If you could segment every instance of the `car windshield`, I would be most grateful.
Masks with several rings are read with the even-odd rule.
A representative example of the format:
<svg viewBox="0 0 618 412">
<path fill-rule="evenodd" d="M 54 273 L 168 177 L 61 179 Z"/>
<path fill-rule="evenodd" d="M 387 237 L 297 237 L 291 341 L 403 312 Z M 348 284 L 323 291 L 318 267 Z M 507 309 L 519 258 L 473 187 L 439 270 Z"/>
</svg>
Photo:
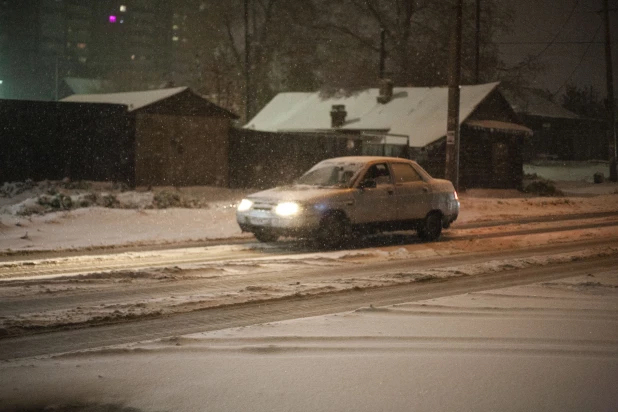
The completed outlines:
<svg viewBox="0 0 618 412">
<path fill-rule="evenodd" d="M 295 183 L 300 184 L 325 187 L 347 187 L 350 185 L 351 181 L 362 165 L 360 164 L 345 164 L 343 165 L 327 164 L 318 165 L 311 169 L 298 179 Z"/>
</svg>

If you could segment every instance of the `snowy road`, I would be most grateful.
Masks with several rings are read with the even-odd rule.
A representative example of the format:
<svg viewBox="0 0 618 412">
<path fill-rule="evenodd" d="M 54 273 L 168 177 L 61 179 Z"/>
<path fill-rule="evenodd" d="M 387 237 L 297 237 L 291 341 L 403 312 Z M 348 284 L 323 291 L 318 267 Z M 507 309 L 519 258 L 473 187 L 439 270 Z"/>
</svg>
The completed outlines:
<svg viewBox="0 0 618 412">
<path fill-rule="evenodd" d="M 618 263 L 618 237 L 615 218 L 610 216 L 570 222 L 561 221 L 467 228 L 448 231 L 442 242 L 420 243 L 415 236 L 400 234 L 380 238 L 380 246 L 371 247 L 372 238 L 358 249 L 307 253 L 306 245 L 292 241 L 278 246 L 242 245 L 103 255 L 94 257 L 82 256 L 36 261 L 4 262 L 4 279 L 0 284 L 0 330 L 6 338 L 0 340 L 0 353 L 3 359 L 73 350 L 193 332 L 352 309 L 369 304 L 381 305 L 408 301 L 414 297 L 443 296 L 468 290 L 483 290 L 513 284 L 524 284 L 546 279 L 555 279 L 615 267 Z"/>
<path fill-rule="evenodd" d="M 100 272 L 136 270 L 177 267 L 215 267 L 235 261 L 243 262 L 249 260 L 288 259 L 290 255 L 297 255 L 294 259 L 298 260 L 316 251 L 311 245 L 302 241 L 285 241 L 273 244 L 259 244 L 252 240 L 241 243 L 208 246 L 149 250 L 145 247 L 140 250 L 121 253 L 104 253 L 86 254 L 82 251 L 78 252 L 62 252 L 53 257 L 37 258 L 37 254 L 10 256 L 0 260 L 0 281 L 7 280 L 77 275 Z M 618 214 L 613 212 L 561 216 L 550 220 L 546 218 L 534 218 L 505 221 L 491 221 L 460 225 L 455 224 L 453 228 L 443 233 L 442 242 L 474 241 L 539 234 L 555 233 L 597 228 L 615 230 L 618 225 Z M 413 232 L 403 232 L 398 234 L 376 236 L 348 246 L 355 250 L 402 245 L 418 245 L 422 243 Z M 42 254 L 49 255 L 49 251 Z"/>
<path fill-rule="evenodd" d="M 89 405 L 82 410 L 137 411 L 180 410 L 242 410 L 381 410 L 387 404 L 389 410 L 543 410 L 547 411 L 614 410 L 618 360 L 618 232 L 614 216 L 596 216 L 583 219 L 469 226 L 448 231 L 441 242 L 423 243 L 407 233 L 377 237 L 347 250 L 313 251 L 301 242 L 284 242 L 275 246 L 255 243 L 87 256 L 72 256 L 4 262 L 0 293 L 0 403 L 28 410 L 76 410 L 74 405 Z"/>
<path fill-rule="evenodd" d="M 59 353 L 188 334 L 318 315 L 348 311 L 364 307 L 377 307 L 487 290 L 531 283 L 554 281 L 559 279 L 614 270 L 618 264 L 618 254 L 570 262 L 484 273 L 473 276 L 455 276 L 447 282 L 436 279 L 418 282 L 410 282 L 390 287 L 369 288 L 361 290 L 350 289 L 343 292 L 302 296 L 264 302 L 248 302 L 238 305 L 225 306 L 205 311 L 194 311 L 174 315 L 143 319 L 139 322 L 112 323 L 95 328 L 61 330 L 46 334 L 37 334 L 0 340 L 0 359 L 11 359 Z"/>
</svg>

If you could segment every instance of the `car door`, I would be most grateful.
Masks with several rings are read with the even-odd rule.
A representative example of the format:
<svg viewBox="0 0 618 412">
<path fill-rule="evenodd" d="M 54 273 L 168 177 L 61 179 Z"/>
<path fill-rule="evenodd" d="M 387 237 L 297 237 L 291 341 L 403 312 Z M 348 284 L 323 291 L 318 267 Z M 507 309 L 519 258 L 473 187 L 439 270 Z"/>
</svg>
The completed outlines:
<svg viewBox="0 0 618 412">
<path fill-rule="evenodd" d="M 421 219 L 425 217 L 429 211 L 431 206 L 431 187 L 414 168 L 411 164 L 402 162 L 396 162 L 391 164 L 392 172 L 394 180 L 396 193 L 397 215 L 397 220 L 406 220 Z"/>
<path fill-rule="evenodd" d="M 397 209 L 395 194 L 395 189 L 389 167 L 386 162 L 371 165 L 365 172 L 358 184 L 362 187 L 365 182 L 375 182 L 375 187 L 367 187 L 356 190 L 354 194 L 354 209 L 350 217 L 353 223 L 362 223 L 385 222 L 393 221 L 397 219 Z"/>
</svg>

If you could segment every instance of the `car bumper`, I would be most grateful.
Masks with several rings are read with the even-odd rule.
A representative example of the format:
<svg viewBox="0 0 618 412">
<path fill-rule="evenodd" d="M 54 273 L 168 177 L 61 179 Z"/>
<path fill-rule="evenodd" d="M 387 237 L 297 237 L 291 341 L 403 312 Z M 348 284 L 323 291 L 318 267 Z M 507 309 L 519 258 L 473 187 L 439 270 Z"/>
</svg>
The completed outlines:
<svg viewBox="0 0 618 412">
<path fill-rule="evenodd" d="M 458 218 L 459 213 L 460 209 L 460 202 L 457 200 L 449 200 L 446 207 L 443 211 L 443 227 L 447 227 Z"/>
<path fill-rule="evenodd" d="M 305 212 L 294 216 L 286 217 L 278 216 L 270 211 L 262 210 L 250 210 L 245 212 L 237 212 L 237 222 L 243 232 L 254 232 L 257 230 L 268 230 L 283 235 L 296 235 L 310 233 L 314 232 L 319 227 L 320 217 L 318 214 L 310 214 Z"/>
</svg>

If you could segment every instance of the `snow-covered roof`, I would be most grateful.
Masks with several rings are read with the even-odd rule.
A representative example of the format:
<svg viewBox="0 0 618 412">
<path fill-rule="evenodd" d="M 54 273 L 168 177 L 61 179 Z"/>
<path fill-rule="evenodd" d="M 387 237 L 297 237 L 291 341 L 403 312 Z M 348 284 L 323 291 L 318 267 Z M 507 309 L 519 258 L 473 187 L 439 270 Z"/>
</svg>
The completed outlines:
<svg viewBox="0 0 618 412">
<path fill-rule="evenodd" d="M 172 88 L 134 92 L 115 93 L 95 94 L 77 94 L 69 96 L 60 100 L 66 102 L 97 103 L 118 104 L 127 106 L 128 111 L 133 111 L 170 97 L 187 90 L 187 87 Z"/>
<path fill-rule="evenodd" d="M 395 87 L 393 91 L 393 98 L 387 104 L 382 104 L 377 101 L 379 88 L 367 89 L 350 96 L 324 98 L 318 93 L 281 93 L 276 96 L 244 127 L 262 131 L 274 132 L 295 131 L 325 131 L 332 130 L 330 112 L 333 105 L 344 105 L 347 113 L 345 124 L 337 130 L 348 130 L 371 131 L 409 137 L 410 146 L 422 147 L 446 135 L 447 121 L 448 87 Z M 460 123 L 464 121 L 489 94 L 497 87 L 498 83 L 485 84 L 461 87 L 460 112 Z"/>
<path fill-rule="evenodd" d="M 543 95 L 543 91 L 527 88 L 520 88 L 515 90 L 505 89 L 500 90 L 516 113 L 542 117 L 570 119 L 579 119 L 578 115 L 555 103 Z"/>
</svg>

